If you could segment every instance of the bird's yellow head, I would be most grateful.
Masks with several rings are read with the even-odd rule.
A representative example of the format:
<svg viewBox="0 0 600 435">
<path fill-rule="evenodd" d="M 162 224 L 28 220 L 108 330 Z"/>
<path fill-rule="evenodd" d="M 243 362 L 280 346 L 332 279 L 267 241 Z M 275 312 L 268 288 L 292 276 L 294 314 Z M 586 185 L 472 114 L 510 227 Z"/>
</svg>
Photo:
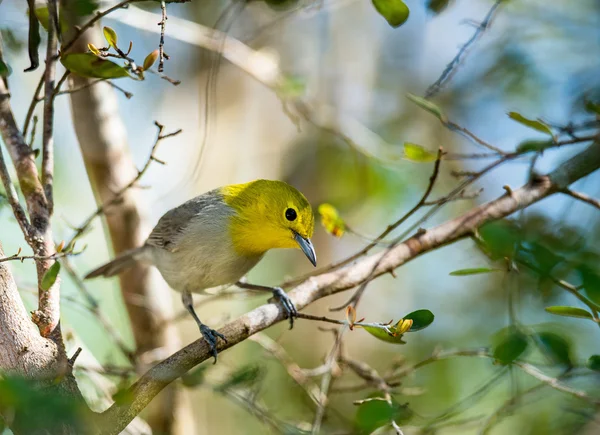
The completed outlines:
<svg viewBox="0 0 600 435">
<path fill-rule="evenodd" d="M 270 249 L 277 248 L 300 248 L 314 265 L 316 265 L 316 256 L 310 239 L 314 229 L 314 219 L 311 207 L 304 195 L 288 184 L 281 181 L 258 180 L 247 183 L 227 186 L 221 189 L 225 203 L 236 211 L 230 222 L 230 232 L 235 250 L 241 255 L 251 256 L 263 254 Z"/>
</svg>

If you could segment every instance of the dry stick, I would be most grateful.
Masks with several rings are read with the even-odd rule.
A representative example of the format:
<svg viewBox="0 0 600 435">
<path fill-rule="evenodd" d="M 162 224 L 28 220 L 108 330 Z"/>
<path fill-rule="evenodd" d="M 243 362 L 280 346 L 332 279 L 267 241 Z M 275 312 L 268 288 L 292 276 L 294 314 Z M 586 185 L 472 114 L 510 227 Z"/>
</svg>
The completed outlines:
<svg viewBox="0 0 600 435">
<path fill-rule="evenodd" d="M 272 355 L 284 366 L 289 375 L 306 393 L 314 403 L 318 405 L 321 399 L 320 391 L 318 386 L 310 377 L 306 375 L 302 369 L 285 350 L 281 345 L 267 335 L 262 333 L 258 333 L 248 338 L 255 342 Z"/>
<path fill-rule="evenodd" d="M 151 149 L 150 155 L 142 168 L 131 181 L 117 192 L 114 195 L 111 200 L 105 202 L 98 207 L 95 212 L 91 214 L 77 230 L 67 245 L 70 245 L 85 233 L 95 218 L 100 216 L 105 213 L 107 208 L 118 203 L 121 199 L 124 193 L 135 185 L 142 177 L 146 172 L 153 161 L 162 164 L 166 163 L 159 159 L 155 155 L 156 150 L 161 142 L 165 139 L 178 135 L 183 130 L 179 129 L 174 132 L 163 135 L 164 126 L 155 121 L 158 131 L 156 139 Z"/>
<path fill-rule="evenodd" d="M 587 203 L 599 209 L 600 209 L 600 200 L 591 197 L 585 194 L 578 192 L 573 191 L 567 188 L 562 190 L 562 194 L 563 193 L 583 202 Z"/>
<path fill-rule="evenodd" d="M 333 370 L 339 359 L 341 353 L 342 337 L 348 328 L 344 326 L 335 331 L 335 341 L 325 361 L 325 371 L 322 377 L 320 385 L 320 398 L 313 422 L 311 433 L 313 435 L 319 435 L 323 419 L 325 415 L 326 407 L 328 403 L 328 397 L 331 386 L 333 375 Z"/>
<path fill-rule="evenodd" d="M 41 101 L 40 97 L 40 93 L 44 84 L 44 79 L 45 75 L 42 74 L 39 81 L 31 101 L 24 121 L 23 132 L 23 136 L 26 137 L 31 120 L 37 103 Z"/>
<path fill-rule="evenodd" d="M 430 98 L 437 94 L 442 88 L 453 76 L 456 72 L 459 64 L 469 48 L 483 35 L 484 31 L 488 29 L 491 24 L 499 6 L 505 0 L 497 0 L 488 12 L 483 21 L 476 29 L 474 33 L 471 37 L 460 49 L 456 55 L 446 67 L 439 78 L 427 89 L 425 96 L 426 98 Z"/>
<path fill-rule="evenodd" d="M 112 7 L 102 12 L 96 12 L 95 16 L 91 19 L 84 25 L 80 28 L 70 41 L 62 45 L 61 50 L 61 54 L 67 53 L 70 48 L 72 48 L 75 43 L 82 34 L 89 29 L 98 21 L 105 16 L 116 10 L 120 9 L 126 6 L 131 3 L 137 2 L 143 0 L 124 0 Z"/>
<path fill-rule="evenodd" d="M 160 4 L 161 10 L 161 20 L 158 24 L 160 27 L 159 55 L 158 73 L 162 73 L 164 69 L 164 42 L 166 21 L 167 19 L 166 5 L 164 0 L 161 0 Z"/>
<path fill-rule="evenodd" d="M 60 30 L 54 26 L 58 23 L 57 0 L 48 0 L 48 10 L 49 14 L 48 27 L 48 36 L 46 58 L 46 65 L 44 73 L 44 96 L 42 152 L 42 182 L 47 203 L 48 213 L 52 215 L 54 206 L 53 195 L 54 148 L 53 139 L 54 109 L 54 96 L 58 39 L 57 32 Z"/>
<path fill-rule="evenodd" d="M 20 261 L 22 262 L 27 259 L 40 260 L 56 260 L 60 258 L 66 257 L 70 255 L 76 255 L 79 253 L 67 252 L 59 252 L 61 253 L 56 253 L 49 255 L 44 256 L 32 255 L 22 255 L 16 254 L 0 258 L 0 263 L 10 261 Z"/>
<path fill-rule="evenodd" d="M 98 302 L 92 295 L 81 278 L 74 269 L 68 257 L 65 257 L 61 262 L 64 269 L 71 278 L 75 285 L 87 301 L 90 306 L 85 306 L 104 328 L 113 341 L 121 351 L 128 359 L 131 364 L 135 367 L 135 357 L 134 353 L 125 343 L 118 332 L 113 323 L 109 320 L 101 309 Z"/>
</svg>

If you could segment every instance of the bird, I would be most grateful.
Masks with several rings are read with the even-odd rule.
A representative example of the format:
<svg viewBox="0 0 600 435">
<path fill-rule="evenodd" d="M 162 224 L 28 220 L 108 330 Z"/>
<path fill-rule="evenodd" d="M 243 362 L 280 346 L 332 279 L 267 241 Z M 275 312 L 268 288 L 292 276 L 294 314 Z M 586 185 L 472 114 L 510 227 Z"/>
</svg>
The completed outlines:
<svg viewBox="0 0 600 435">
<path fill-rule="evenodd" d="M 263 257 L 268 250 L 278 248 L 300 248 L 315 268 L 317 263 L 315 250 L 311 240 L 314 229 L 314 217 L 310 203 L 300 191 L 283 181 L 259 179 L 245 183 L 224 186 L 199 195 L 172 209 L 162 216 L 143 245 L 124 252 L 111 261 L 89 272 L 84 279 L 115 276 L 138 262 L 155 266 L 172 289 L 180 292 L 183 305 L 194 319 L 209 346 L 216 364 L 218 339 L 227 340 L 224 335 L 201 322 L 193 307 L 193 293 L 201 293 L 207 289 L 232 284 L 245 289 L 270 291 L 283 307 L 292 328 L 297 311 L 292 301 L 281 288 L 252 284 L 240 281 Z"/>
</svg>

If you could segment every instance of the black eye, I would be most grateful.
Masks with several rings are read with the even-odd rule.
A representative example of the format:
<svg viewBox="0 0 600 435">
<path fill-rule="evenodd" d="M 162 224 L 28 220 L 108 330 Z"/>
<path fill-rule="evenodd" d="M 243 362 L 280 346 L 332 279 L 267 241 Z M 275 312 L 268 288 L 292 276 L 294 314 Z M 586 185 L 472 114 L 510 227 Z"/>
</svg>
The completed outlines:
<svg viewBox="0 0 600 435">
<path fill-rule="evenodd" d="M 297 214 L 295 210 L 291 208 L 288 208 L 285 212 L 285 216 L 287 220 L 292 221 L 293 221 L 297 218 Z"/>
</svg>

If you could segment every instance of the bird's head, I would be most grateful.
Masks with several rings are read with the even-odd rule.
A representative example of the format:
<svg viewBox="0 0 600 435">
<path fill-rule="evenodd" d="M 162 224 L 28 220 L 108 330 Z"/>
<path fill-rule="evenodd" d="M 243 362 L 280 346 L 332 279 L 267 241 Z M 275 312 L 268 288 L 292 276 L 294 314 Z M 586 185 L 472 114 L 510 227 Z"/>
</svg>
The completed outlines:
<svg viewBox="0 0 600 435">
<path fill-rule="evenodd" d="M 248 183 L 228 186 L 221 188 L 224 200 L 235 212 L 230 222 L 230 232 L 234 248 L 239 254 L 250 256 L 264 254 L 267 250 L 275 248 L 300 248 L 316 267 L 316 256 L 311 240 L 314 228 L 314 219 L 311 207 L 304 195 L 296 189 L 285 182 L 266 180 L 257 180 Z"/>
</svg>

